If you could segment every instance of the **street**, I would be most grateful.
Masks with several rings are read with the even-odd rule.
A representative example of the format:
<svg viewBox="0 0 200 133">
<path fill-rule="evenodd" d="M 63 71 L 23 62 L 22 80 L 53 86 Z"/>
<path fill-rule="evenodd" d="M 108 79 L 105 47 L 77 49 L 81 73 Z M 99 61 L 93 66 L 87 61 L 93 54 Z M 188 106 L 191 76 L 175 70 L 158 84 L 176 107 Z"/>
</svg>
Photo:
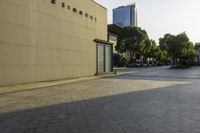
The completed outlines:
<svg viewBox="0 0 200 133">
<path fill-rule="evenodd" d="M 0 95 L 0 133 L 200 133 L 200 67 L 195 67 L 187 69 L 176 69 L 172 70 L 167 67 L 153 67 L 151 68 L 126 68 L 117 70 L 117 73 L 126 72 L 126 74 L 113 77 L 110 77 L 82 82 L 32 90 L 22 91 L 5 94 Z"/>
</svg>

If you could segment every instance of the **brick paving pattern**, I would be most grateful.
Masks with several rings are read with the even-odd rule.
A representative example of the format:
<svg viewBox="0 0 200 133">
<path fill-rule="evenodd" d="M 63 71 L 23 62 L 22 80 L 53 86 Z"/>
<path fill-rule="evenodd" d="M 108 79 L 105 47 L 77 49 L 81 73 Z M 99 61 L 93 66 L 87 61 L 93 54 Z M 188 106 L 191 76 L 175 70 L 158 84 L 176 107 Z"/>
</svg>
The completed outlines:
<svg viewBox="0 0 200 133">
<path fill-rule="evenodd" d="M 0 95 L 0 133 L 200 133 L 200 83 L 198 78 L 199 68 L 191 68 L 184 72 L 180 70 L 174 71 L 172 75 L 169 74 L 171 70 L 164 68 L 139 68 L 135 69 L 126 69 L 121 71 L 132 71 L 132 74 L 83 82 L 71 84 L 25 91 Z"/>
</svg>

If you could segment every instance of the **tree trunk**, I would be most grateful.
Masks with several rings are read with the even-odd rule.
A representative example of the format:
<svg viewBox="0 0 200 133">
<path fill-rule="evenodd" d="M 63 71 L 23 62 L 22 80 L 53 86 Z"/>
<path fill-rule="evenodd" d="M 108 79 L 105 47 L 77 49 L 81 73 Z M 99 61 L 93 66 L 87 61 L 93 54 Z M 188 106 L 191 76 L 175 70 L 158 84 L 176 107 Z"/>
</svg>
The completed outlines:
<svg viewBox="0 0 200 133">
<path fill-rule="evenodd" d="M 175 62 L 175 58 L 172 58 L 171 68 L 174 68 Z"/>
</svg>

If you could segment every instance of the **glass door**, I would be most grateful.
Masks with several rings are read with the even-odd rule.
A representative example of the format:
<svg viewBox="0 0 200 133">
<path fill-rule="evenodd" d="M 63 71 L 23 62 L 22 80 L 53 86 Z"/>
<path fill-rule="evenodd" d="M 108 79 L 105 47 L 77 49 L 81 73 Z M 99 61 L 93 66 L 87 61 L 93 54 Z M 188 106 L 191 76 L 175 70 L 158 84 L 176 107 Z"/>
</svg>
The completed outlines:
<svg viewBox="0 0 200 133">
<path fill-rule="evenodd" d="M 97 47 L 98 51 L 97 49 L 98 53 L 98 57 L 97 58 L 98 61 L 97 65 L 98 63 L 97 69 L 98 67 L 98 74 L 100 72 L 104 72 L 104 63 L 105 65 L 104 60 L 105 60 L 104 55 L 105 54 L 104 51 L 104 45 L 102 44 L 97 44 Z"/>
</svg>

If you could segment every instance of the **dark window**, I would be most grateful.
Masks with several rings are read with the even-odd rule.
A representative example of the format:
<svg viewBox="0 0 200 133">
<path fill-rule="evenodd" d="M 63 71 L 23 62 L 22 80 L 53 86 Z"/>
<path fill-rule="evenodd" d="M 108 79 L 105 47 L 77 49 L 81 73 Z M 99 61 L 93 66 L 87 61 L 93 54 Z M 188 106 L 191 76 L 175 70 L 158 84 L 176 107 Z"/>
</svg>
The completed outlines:
<svg viewBox="0 0 200 133">
<path fill-rule="evenodd" d="M 63 3 L 65 2 L 61 3 L 62 8 L 66 7 L 65 6 L 65 3 Z"/>
<path fill-rule="evenodd" d="M 53 4 L 56 4 L 56 0 L 51 0 L 52 5 Z"/>
<path fill-rule="evenodd" d="M 97 18 L 95 16 L 95 21 L 97 21 Z"/>
</svg>

